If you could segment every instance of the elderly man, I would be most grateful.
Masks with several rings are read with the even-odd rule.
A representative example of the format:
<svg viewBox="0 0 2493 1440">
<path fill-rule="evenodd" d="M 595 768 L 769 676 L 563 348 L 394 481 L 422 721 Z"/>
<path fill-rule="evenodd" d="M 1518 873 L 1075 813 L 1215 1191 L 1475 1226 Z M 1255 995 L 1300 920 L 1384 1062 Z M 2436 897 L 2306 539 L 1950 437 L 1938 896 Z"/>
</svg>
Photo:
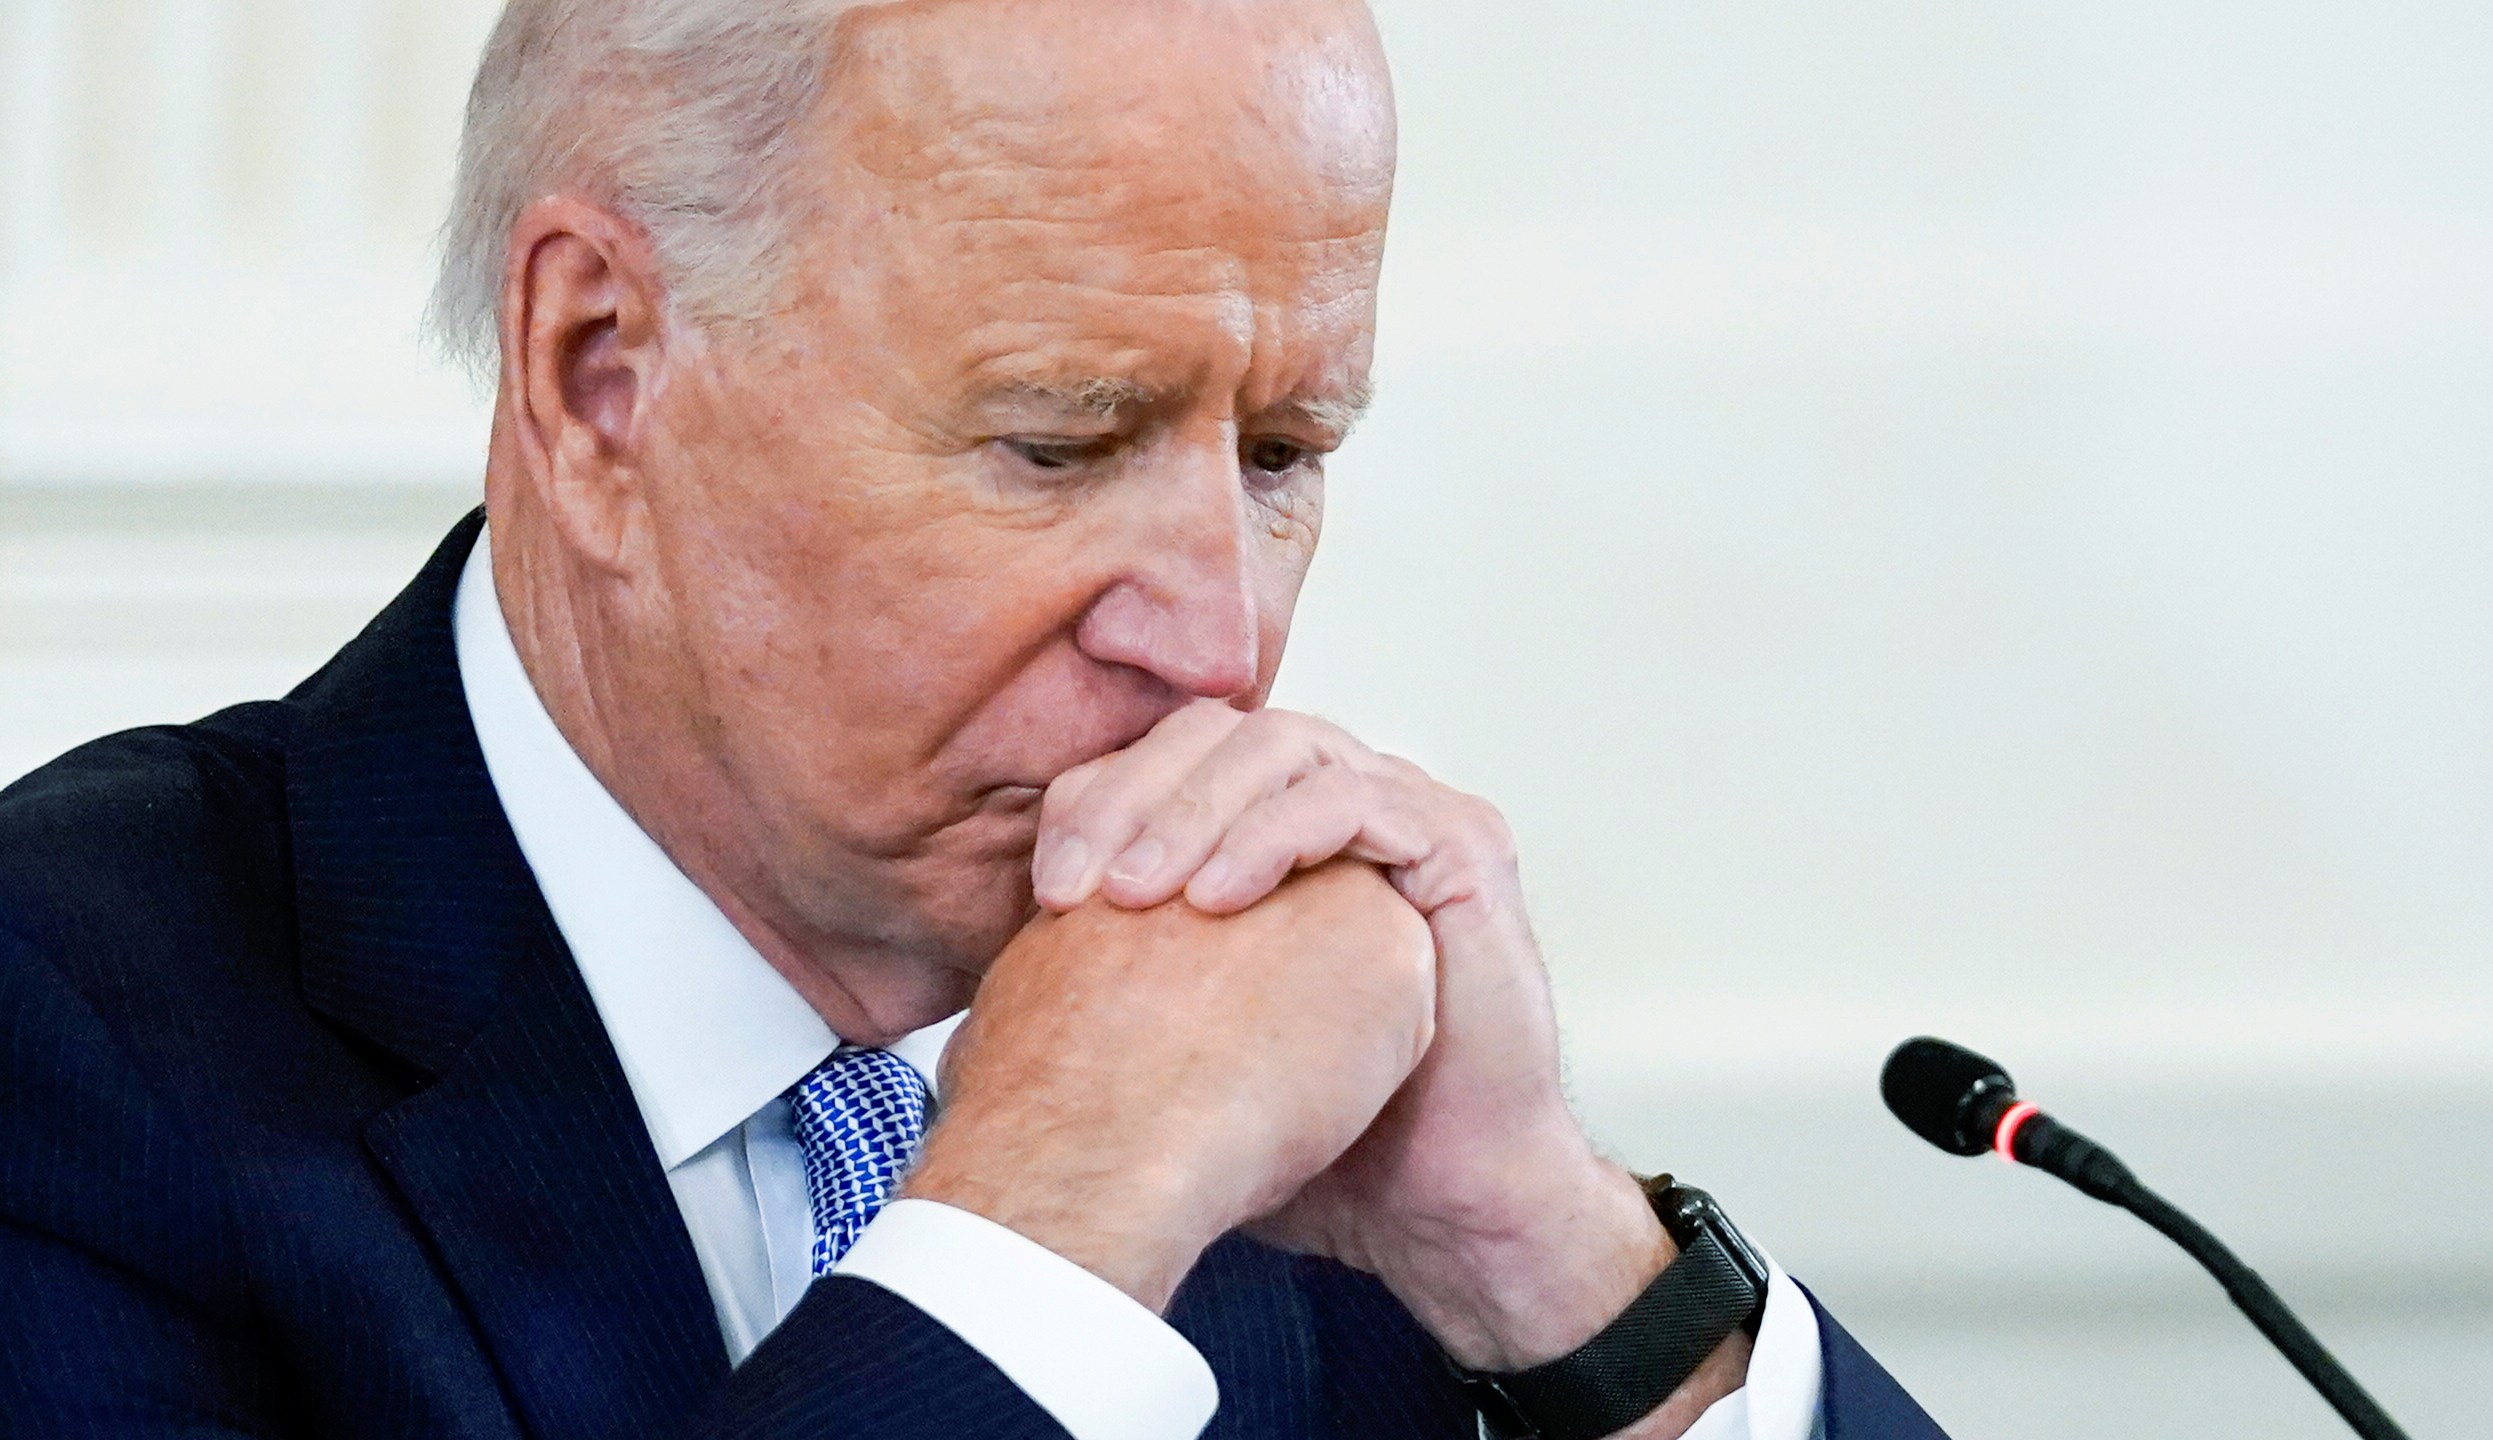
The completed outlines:
<svg viewBox="0 0 2493 1440">
<path fill-rule="evenodd" d="M 1320 525 L 1323 466 L 1363 404 L 1395 131 L 1376 34 L 1356 0 L 513 0 L 477 80 L 437 320 L 500 376 L 483 506 L 374 625 L 288 699 L 97 742 L 0 799 L 0 1403 L 19 1433 L 134 1436 L 1470 1436 L 1935 1436 L 1911 1402 L 1696 1191 L 1638 1179 L 1596 1154 L 1562 1103 L 1548 997 L 1497 814 L 1319 721 L 1263 709 Z"/>
</svg>

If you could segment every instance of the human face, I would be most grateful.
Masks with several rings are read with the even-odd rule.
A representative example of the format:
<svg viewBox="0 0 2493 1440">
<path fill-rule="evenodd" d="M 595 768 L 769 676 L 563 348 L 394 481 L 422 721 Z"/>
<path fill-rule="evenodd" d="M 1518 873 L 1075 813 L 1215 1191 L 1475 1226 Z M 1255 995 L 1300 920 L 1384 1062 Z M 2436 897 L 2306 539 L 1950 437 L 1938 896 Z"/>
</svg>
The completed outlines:
<svg viewBox="0 0 2493 1440">
<path fill-rule="evenodd" d="M 975 974 L 1031 912 L 1028 866 L 1040 793 L 1063 770 L 1129 743 L 1178 706 L 1204 696 L 1254 708 L 1268 693 L 1321 524 L 1324 457 L 1341 442 L 1365 392 L 1393 153 L 1391 98 L 1371 24 L 1357 0 L 923 0 L 848 15 L 811 152 L 813 202 L 782 311 L 750 339 L 725 339 L 665 393 L 649 505 L 699 744 L 724 780 L 730 828 L 765 894 L 747 897 L 774 925 L 852 944 L 859 939 Z"/>
</svg>

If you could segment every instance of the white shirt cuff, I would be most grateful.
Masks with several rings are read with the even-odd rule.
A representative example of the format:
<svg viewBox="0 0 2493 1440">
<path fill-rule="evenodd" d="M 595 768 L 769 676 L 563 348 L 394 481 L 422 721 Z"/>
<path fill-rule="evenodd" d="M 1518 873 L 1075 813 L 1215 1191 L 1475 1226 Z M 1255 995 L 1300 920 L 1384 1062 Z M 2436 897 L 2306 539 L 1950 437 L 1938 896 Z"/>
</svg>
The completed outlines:
<svg viewBox="0 0 2493 1440">
<path fill-rule="evenodd" d="M 1810 1440 L 1817 1434 L 1822 1385 L 1822 1362 L 1816 1313 L 1805 1293 L 1768 1257 L 1770 1279 L 1767 1302 L 1753 1346 L 1744 1387 L 1715 1402 L 1684 1435 L 1683 1440 Z"/>
<path fill-rule="evenodd" d="M 1158 1316 L 1101 1278 L 1007 1227 L 939 1202 L 903 1198 L 890 1203 L 868 1225 L 833 1271 L 881 1285 L 941 1323 L 985 1357 L 1077 1440 L 1195 1440 L 1218 1408 L 1218 1386 L 1203 1355 Z"/>
</svg>

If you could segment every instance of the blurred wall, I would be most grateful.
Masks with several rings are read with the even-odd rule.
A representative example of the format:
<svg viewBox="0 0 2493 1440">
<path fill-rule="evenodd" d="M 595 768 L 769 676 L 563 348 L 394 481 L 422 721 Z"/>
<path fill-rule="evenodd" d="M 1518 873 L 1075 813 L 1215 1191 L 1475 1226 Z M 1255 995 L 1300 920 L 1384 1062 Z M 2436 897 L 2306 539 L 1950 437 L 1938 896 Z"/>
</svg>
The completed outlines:
<svg viewBox="0 0 2493 1440">
<path fill-rule="evenodd" d="M 1989 1047 L 2262 1263 L 2422 1435 L 2462 1433 L 2461 1375 L 2493 1349 L 2493 847 L 2493 71 L 2493 10 L 2437 0 L 2359 6 L 1889 1 L 1645 5 L 1384 0 L 1403 106 L 1405 166 L 1386 278 L 1377 414 L 1335 469 L 1329 529 L 1282 690 L 1500 800 L 1519 829 L 1586 1110 L 1631 1159 L 1700 1177 L 1967 1435 L 2330 1435 L 2334 1424 L 2185 1264 L 2071 1193 L 1922 1150 L 1879 1112 L 1869 1082 L 1888 1044 L 1927 1028 Z M 457 117 L 489 0 L 0 0 L 0 775 L 91 734 L 281 689 L 349 635 L 476 495 L 482 411 L 414 340 Z"/>
</svg>

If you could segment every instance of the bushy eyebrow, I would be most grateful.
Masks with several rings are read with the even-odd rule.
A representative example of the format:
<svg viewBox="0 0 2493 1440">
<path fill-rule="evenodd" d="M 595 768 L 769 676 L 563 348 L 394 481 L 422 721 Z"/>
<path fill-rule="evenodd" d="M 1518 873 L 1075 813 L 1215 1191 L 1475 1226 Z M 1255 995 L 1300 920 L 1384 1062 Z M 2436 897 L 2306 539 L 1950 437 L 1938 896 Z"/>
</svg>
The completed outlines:
<svg viewBox="0 0 2493 1440">
<path fill-rule="evenodd" d="M 1117 377 L 1096 376 L 1066 381 L 1017 381 L 992 392 L 990 402 L 1006 406 L 1027 407 L 1112 419 L 1126 411 L 1147 406 L 1157 398 L 1155 392 L 1137 382 Z"/>
<path fill-rule="evenodd" d="M 1120 377 L 1096 376 L 1064 381 L 1018 381 L 998 388 L 988 396 L 990 404 L 1006 407 L 1039 409 L 1113 420 L 1130 411 L 1151 406 L 1162 398 L 1159 392 L 1137 382 Z M 1271 408 L 1274 414 L 1295 416 L 1334 435 L 1347 436 L 1369 409 L 1373 400 L 1373 386 L 1362 379 L 1336 395 L 1288 397 Z"/>
<path fill-rule="evenodd" d="M 1338 395 L 1290 398 L 1274 408 L 1277 412 L 1296 415 L 1337 436 L 1347 436 L 1372 406 L 1374 395 L 1372 384 L 1361 379 Z"/>
</svg>

